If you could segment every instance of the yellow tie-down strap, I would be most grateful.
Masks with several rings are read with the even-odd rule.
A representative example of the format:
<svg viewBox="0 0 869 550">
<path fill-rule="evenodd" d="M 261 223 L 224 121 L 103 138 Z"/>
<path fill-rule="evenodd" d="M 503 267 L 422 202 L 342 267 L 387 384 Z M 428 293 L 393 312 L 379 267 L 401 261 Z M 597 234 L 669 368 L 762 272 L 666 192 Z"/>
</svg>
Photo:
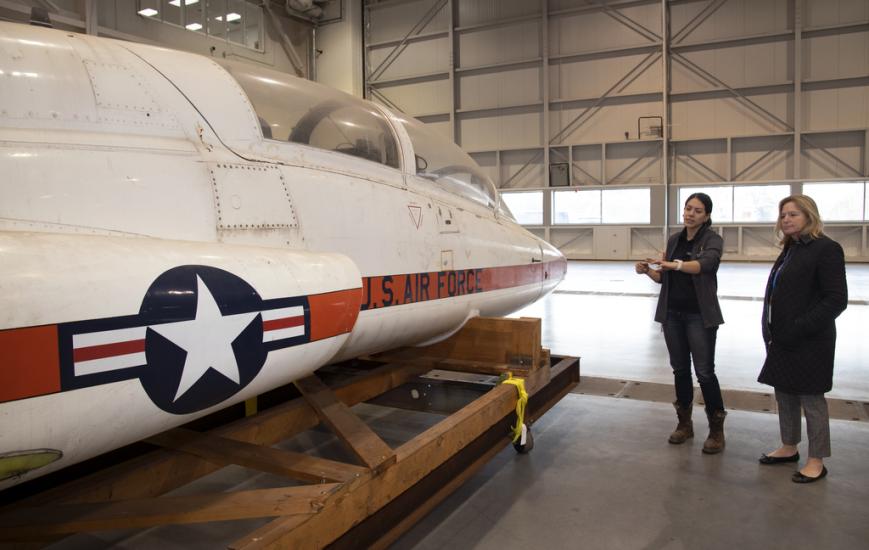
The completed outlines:
<svg viewBox="0 0 869 550">
<path fill-rule="evenodd" d="M 508 372 L 505 377 L 502 377 L 501 383 L 515 386 L 519 394 L 516 407 L 517 423 L 512 429 L 512 442 L 515 443 L 521 438 L 523 430 L 525 410 L 529 397 L 524 384 L 524 379 L 513 377 L 512 373 Z"/>
</svg>

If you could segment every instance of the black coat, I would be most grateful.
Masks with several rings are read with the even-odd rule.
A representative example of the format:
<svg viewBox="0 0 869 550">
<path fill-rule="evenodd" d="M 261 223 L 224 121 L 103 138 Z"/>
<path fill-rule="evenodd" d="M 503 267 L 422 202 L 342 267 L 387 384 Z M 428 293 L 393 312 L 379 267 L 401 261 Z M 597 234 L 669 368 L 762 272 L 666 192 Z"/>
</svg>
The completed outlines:
<svg viewBox="0 0 869 550">
<path fill-rule="evenodd" d="M 814 239 L 805 235 L 783 250 L 773 267 L 766 288 L 762 327 L 767 356 L 757 381 L 789 393 L 800 394 L 821 394 L 831 390 L 836 338 L 835 318 L 847 307 L 847 290 L 843 249 L 838 243 L 824 236 Z M 773 286 L 775 271 L 784 263 L 777 280 Z"/>
</svg>

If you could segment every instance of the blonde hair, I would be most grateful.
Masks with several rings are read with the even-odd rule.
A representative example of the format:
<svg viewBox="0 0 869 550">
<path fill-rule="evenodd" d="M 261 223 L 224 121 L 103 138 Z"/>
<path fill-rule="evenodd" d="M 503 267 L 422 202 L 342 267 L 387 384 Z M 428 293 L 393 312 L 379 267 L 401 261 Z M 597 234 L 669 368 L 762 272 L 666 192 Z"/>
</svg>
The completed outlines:
<svg viewBox="0 0 869 550">
<path fill-rule="evenodd" d="M 791 240 L 785 236 L 782 230 L 782 226 L 781 213 L 784 206 L 788 203 L 794 203 L 807 219 L 807 223 L 800 233 L 803 235 L 808 235 L 814 238 L 823 235 L 823 223 L 820 217 L 816 203 L 812 198 L 806 195 L 792 195 L 782 199 L 779 203 L 779 216 L 776 223 L 775 230 L 775 234 L 782 246 L 787 247 Z"/>
</svg>

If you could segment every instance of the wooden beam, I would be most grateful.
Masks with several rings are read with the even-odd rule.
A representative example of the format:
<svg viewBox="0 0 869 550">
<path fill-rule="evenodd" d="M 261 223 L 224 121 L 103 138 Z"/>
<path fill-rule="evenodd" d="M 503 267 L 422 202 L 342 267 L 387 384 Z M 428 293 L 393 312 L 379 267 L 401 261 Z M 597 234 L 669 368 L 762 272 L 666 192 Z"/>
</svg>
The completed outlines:
<svg viewBox="0 0 869 550">
<path fill-rule="evenodd" d="M 160 495 L 220 469 L 221 465 L 204 461 L 197 457 L 175 451 L 161 450 L 123 463 L 100 472 L 40 493 L 17 504 L 29 506 L 78 502 L 95 502 L 146 497 Z M 271 445 L 317 425 L 320 419 L 302 398 L 260 412 L 256 416 L 242 419 L 213 431 L 215 435 L 262 445 Z M 335 388 L 336 397 L 349 406 L 370 399 L 402 384 L 425 371 L 418 371 L 419 367 L 386 364 L 372 370 L 370 374 Z"/>
<path fill-rule="evenodd" d="M 514 411 L 516 402 L 515 387 L 497 386 L 485 395 L 403 445 L 396 450 L 397 462 L 378 476 L 372 476 L 345 484 L 324 501 L 323 513 L 301 520 L 287 521 L 280 519 L 273 521 L 233 544 L 229 548 L 249 550 L 264 548 L 317 548 L 325 546 L 360 521 L 412 486 L 495 424 Z"/>
<path fill-rule="evenodd" d="M 507 426 L 513 423 L 512 415 L 508 415 L 427 476 L 379 510 L 349 530 L 328 546 L 334 550 L 350 550 L 362 547 L 374 549 L 385 548 L 394 541 L 439 502 L 505 447 L 509 444 L 509 439 L 504 437 Z M 567 358 L 548 368 L 552 373 L 553 380 L 551 385 L 541 389 L 529 401 L 526 416 L 538 417 L 558 402 L 551 399 L 552 395 L 562 395 L 576 385 L 579 376 L 578 359 Z M 543 371 L 535 371 L 534 376 Z"/>
<path fill-rule="evenodd" d="M 491 447 L 468 467 L 460 472 L 438 488 L 425 502 L 416 507 L 393 527 L 384 532 L 382 530 L 380 537 L 377 542 L 369 546 L 369 550 L 385 550 L 403 534 L 424 517 L 488 463 L 510 443 L 509 438 L 504 437 Z"/>
<path fill-rule="evenodd" d="M 294 479 L 318 483 L 349 481 L 366 472 L 365 468 L 354 465 L 316 457 L 292 451 L 281 450 L 181 428 L 177 428 L 151 437 L 146 442 L 187 453 L 220 465 L 228 465 L 233 464 Z"/>
<path fill-rule="evenodd" d="M 333 391 L 329 388 L 314 374 L 294 382 L 310 406 L 316 411 L 318 416 L 338 437 L 352 453 L 368 467 L 374 470 L 381 469 L 395 462 L 395 454 L 390 447 L 342 402 L 338 399 Z"/>
<path fill-rule="evenodd" d="M 540 363 L 541 337 L 541 319 L 531 318 L 522 318 L 516 319 L 477 317 L 468 321 L 463 329 L 448 339 L 430 346 L 414 348 L 418 356 L 474 361 L 480 363 L 509 364 L 533 369 Z"/>
<path fill-rule="evenodd" d="M 0 516 L 0 540 L 17 540 L 80 532 L 151 527 L 156 525 L 193 523 L 230 520 L 249 518 L 316 514 L 321 510 L 327 497 L 339 488 L 341 484 L 317 484 L 297 487 L 288 487 L 203 495 L 138 499 L 100 503 L 87 503 L 31 508 L 16 508 Z"/>
</svg>

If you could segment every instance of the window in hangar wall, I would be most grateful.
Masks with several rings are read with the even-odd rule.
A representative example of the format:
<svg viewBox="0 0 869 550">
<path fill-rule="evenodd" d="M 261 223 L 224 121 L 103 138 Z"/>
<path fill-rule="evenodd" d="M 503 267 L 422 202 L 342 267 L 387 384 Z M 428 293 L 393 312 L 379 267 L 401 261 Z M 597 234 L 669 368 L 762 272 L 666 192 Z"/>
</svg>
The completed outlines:
<svg viewBox="0 0 869 550">
<path fill-rule="evenodd" d="M 712 220 L 716 223 L 775 223 L 778 216 L 778 202 L 792 193 L 791 186 L 786 184 L 775 185 L 726 185 L 702 187 L 683 187 L 679 189 L 679 222 L 682 223 L 682 207 L 685 201 L 692 193 L 703 192 L 709 195 L 713 202 Z M 854 222 L 869 221 L 869 182 L 818 182 L 802 184 L 802 193 L 813 198 L 817 204 L 822 219 L 831 222 Z"/>
<path fill-rule="evenodd" d="M 791 193 L 790 185 L 730 185 L 699 187 L 683 187 L 679 189 L 678 217 L 679 223 L 683 222 L 683 207 L 685 202 L 691 194 L 698 192 L 706 193 L 713 201 L 712 219 L 714 223 L 774 223 L 778 215 L 778 201 Z"/>
<path fill-rule="evenodd" d="M 869 221 L 869 182 L 839 182 L 837 183 L 804 183 L 803 188 L 803 193 L 813 198 L 818 206 L 822 220 L 831 222 L 864 221 Z"/>
<path fill-rule="evenodd" d="M 140 16 L 172 25 L 183 27 L 191 31 L 204 34 L 258 51 L 263 52 L 263 10 L 259 3 L 245 0 L 137 0 L 137 12 Z"/>
<path fill-rule="evenodd" d="M 506 204 L 518 223 L 525 225 L 543 225 L 543 191 L 531 191 L 529 192 L 501 192 L 501 198 Z"/>
<path fill-rule="evenodd" d="M 575 189 L 556 191 L 552 192 L 552 221 L 553 225 L 568 224 L 650 224 L 650 187 L 643 188 L 617 189 L 595 189 L 581 190 Z"/>
<path fill-rule="evenodd" d="M 552 192 L 552 225 L 638 224 L 650 224 L 650 187 L 623 189 L 571 189 Z M 543 191 L 502 191 L 501 195 L 521 225 L 543 225 Z"/>
</svg>

